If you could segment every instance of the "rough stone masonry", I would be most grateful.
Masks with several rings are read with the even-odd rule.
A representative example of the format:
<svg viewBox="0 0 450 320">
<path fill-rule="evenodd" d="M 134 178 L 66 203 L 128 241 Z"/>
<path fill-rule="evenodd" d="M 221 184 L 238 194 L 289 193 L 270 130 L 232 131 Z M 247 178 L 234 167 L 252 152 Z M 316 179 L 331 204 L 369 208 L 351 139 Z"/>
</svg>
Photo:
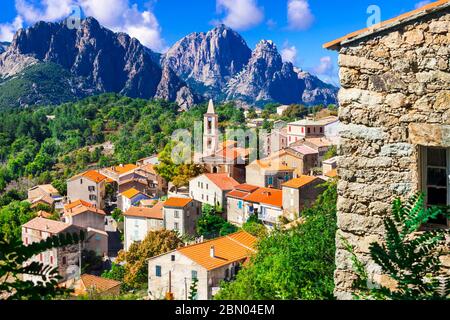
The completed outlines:
<svg viewBox="0 0 450 320">
<path fill-rule="evenodd" d="M 355 248 L 357 256 L 365 263 L 369 274 L 375 275 L 374 280 L 389 286 L 390 279 L 380 274 L 378 267 L 369 257 L 369 244 L 375 241 L 383 241 L 383 219 L 390 211 L 392 201 L 397 197 L 406 198 L 421 189 L 419 153 L 420 146 L 450 147 L 450 6 L 445 4 L 442 8 L 417 15 L 403 22 L 393 23 L 388 27 L 351 41 L 342 42 L 335 48 L 339 49 L 340 80 L 342 88 L 339 94 L 340 109 L 339 114 L 342 127 L 338 167 L 339 182 L 338 187 L 338 224 L 335 281 L 335 294 L 338 299 L 352 299 L 351 288 L 355 276 L 349 256 L 340 240 L 343 235 Z M 449 268 L 449 259 L 445 258 L 442 262 Z"/>
</svg>

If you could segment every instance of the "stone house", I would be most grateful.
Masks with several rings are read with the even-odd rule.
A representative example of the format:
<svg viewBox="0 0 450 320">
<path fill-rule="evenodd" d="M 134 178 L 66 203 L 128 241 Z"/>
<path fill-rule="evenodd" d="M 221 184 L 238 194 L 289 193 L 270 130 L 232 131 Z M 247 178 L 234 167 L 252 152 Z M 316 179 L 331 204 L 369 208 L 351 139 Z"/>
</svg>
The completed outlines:
<svg viewBox="0 0 450 320">
<path fill-rule="evenodd" d="M 162 196 L 166 194 L 168 189 L 168 185 L 167 181 L 156 172 L 154 164 L 149 163 L 138 167 L 135 172 L 140 182 L 142 180 L 142 176 L 145 180 L 145 190 L 141 190 L 145 193 L 157 197 Z"/>
<path fill-rule="evenodd" d="M 190 292 L 189 290 L 194 279 L 198 279 L 196 300 L 211 300 L 215 294 L 219 291 L 221 281 L 229 281 L 233 280 L 243 264 L 249 257 L 255 253 L 255 246 L 257 239 L 248 233 L 243 231 L 226 236 L 197 244 L 185 246 L 168 253 L 148 259 L 148 291 L 149 297 L 153 300 L 163 299 L 167 294 L 171 294 L 175 300 L 188 300 Z"/>
<path fill-rule="evenodd" d="M 74 296 L 82 296 L 91 294 L 98 295 L 105 297 L 111 297 L 120 295 L 120 290 L 121 282 L 114 280 L 96 276 L 88 274 L 82 274 L 81 277 L 67 281 L 60 285 L 66 288 L 75 290 L 72 294 Z"/>
<path fill-rule="evenodd" d="M 259 187 L 246 184 L 242 184 L 235 187 L 235 189 L 231 191 L 227 194 L 227 221 L 239 227 L 241 227 L 249 219 L 250 215 L 249 205 L 246 205 L 245 200 L 247 196 L 256 191 Z"/>
<path fill-rule="evenodd" d="M 279 189 L 281 189 L 281 184 L 292 179 L 294 174 L 295 168 L 289 166 L 283 163 L 280 159 L 268 160 L 262 159 L 264 160 L 256 160 L 250 164 L 246 168 L 246 183 L 252 185 L 263 187 L 269 187 Z"/>
<path fill-rule="evenodd" d="M 179 232 L 180 235 L 189 235 L 193 236 L 196 235 L 196 225 L 199 218 L 202 212 L 201 203 L 193 199 L 189 198 L 181 198 L 171 197 L 166 200 L 163 206 L 164 228 L 168 230 L 173 230 Z"/>
<path fill-rule="evenodd" d="M 157 165 L 160 163 L 159 160 L 158 154 L 156 154 L 145 158 L 139 159 L 136 163 L 137 166 L 139 167 L 147 165 Z"/>
<path fill-rule="evenodd" d="M 330 172 L 337 168 L 337 162 L 338 158 L 336 157 L 334 157 L 323 161 L 322 164 L 322 174 L 325 175 Z"/>
<path fill-rule="evenodd" d="M 239 182 L 225 173 L 208 173 L 199 176 L 193 179 L 189 183 L 189 193 L 191 198 L 195 200 L 204 204 L 208 204 L 212 206 L 219 206 L 226 210 L 226 194 L 239 184 Z"/>
<path fill-rule="evenodd" d="M 303 209 L 310 206 L 325 189 L 319 186 L 325 181 L 317 177 L 304 175 L 293 179 L 287 182 L 282 185 L 282 199 L 284 216 L 291 220 L 294 220 L 300 218 L 300 214 Z"/>
<path fill-rule="evenodd" d="M 58 274 L 62 277 L 61 282 L 71 279 L 79 275 L 79 259 L 81 255 L 80 249 L 84 248 L 84 245 L 76 244 L 48 250 L 35 256 L 28 261 L 27 264 L 33 261 L 39 262 L 58 269 Z M 39 217 L 37 217 L 22 225 L 22 242 L 26 245 L 36 242 L 43 241 L 49 237 L 67 233 L 77 233 L 79 234 L 82 228 L 72 225 L 67 224 L 63 222 L 51 220 Z M 32 282 L 42 281 L 41 277 L 29 275 L 24 275 L 24 281 L 34 281 Z"/>
<path fill-rule="evenodd" d="M 134 178 L 135 176 L 135 171 L 138 167 L 134 164 L 120 164 L 120 165 L 107 168 L 100 169 L 100 173 L 107 177 L 111 180 L 119 184 L 124 181 L 126 181 Z"/>
<path fill-rule="evenodd" d="M 339 117 L 342 124 L 338 166 L 338 226 L 335 281 L 335 295 L 340 299 L 350 299 L 354 274 L 349 257 L 340 240 L 341 236 L 347 239 L 355 248 L 357 256 L 364 263 L 375 281 L 386 285 L 388 278 L 380 274 L 379 269 L 369 256 L 369 246 L 371 242 L 384 240 L 383 219 L 390 213 L 391 203 L 397 196 L 405 199 L 418 191 L 425 191 L 428 205 L 450 205 L 450 199 L 450 1 L 437 1 L 370 28 L 355 32 L 324 45 L 324 47 L 339 52 L 341 90 L 339 94 Z M 429 227 L 448 227 L 448 221 L 440 217 Z"/>
<path fill-rule="evenodd" d="M 27 200 L 33 205 L 31 206 L 36 206 L 40 203 L 48 205 L 58 211 L 63 209 L 63 198 L 60 194 L 59 191 L 50 184 L 44 185 L 39 185 L 29 189 L 28 192 L 28 196 Z"/>
<path fill-rule="evenodd" d="M 302 145 L 289 147 L 274 153 L 263 159 L 263 161 L 276 161 L 280 162 L 285 165 L 294 169 L 293 177 L 297 177 L 303 175 L 309 174 L 313 168 L 317 167 L 318 161 L 318 152 L 312 148 Z"/>
<path fill-rule="evenodd" d="M 91 228 L 99 230 L 105 230 L 105 217 L 106 215 L 104 211 L 93 206 L 93 205 L 79 201 L 75 201 L 66 205 L 64 208 L 63 219 L 65 223 L 72 224 L 84 228 Z"/>
<path fill-rule="evenodd" d="M 71 201 L 82 200 L 90 203 L 94 205 L 100 209 L 104 209 L 105 205 L 106 185 L 107 177 L 103 175 L 97 171 L 94 170 L 90 170 L 75 176 L 69 179 L 67 183 L 67 192 L 68 200 Z"/>
<path fill-rule="evenodd" d="M 124 250 L 127 251 L 133 242 L 139 242 L 143 241 L 149 232 L 161 230 L 164 228 L 164 215 L 163 210 L 164 202 L 158 202 L 151 207 L 137 207 L 133 206 L 124 212 Z"/>
</svg>

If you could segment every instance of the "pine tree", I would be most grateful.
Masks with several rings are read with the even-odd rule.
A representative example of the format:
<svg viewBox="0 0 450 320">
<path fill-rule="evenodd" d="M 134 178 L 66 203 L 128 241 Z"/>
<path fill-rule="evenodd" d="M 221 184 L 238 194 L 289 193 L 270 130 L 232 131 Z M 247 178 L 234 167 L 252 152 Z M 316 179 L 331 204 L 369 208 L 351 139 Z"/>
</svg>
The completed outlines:
<svg viewBox="0 0 450 320">
<path fill-rule="evenodd" d="M 357 259 L 352 247 L 347 240 L 343 239 L 345 247 L 351 254 L 355 271 L 360 278 L 355 283 L 356 297 L 374 299 L 413 300 L 425 300 L 448 299 L 450 294 L 450 282 L 449 275 L 443 273 L 439 257 L 450 253 L 448 247 L 445 246 L 445 236 L 449 234 L 447 230 L 442 229 L 428 230 L 421 230 L 422 225 L 442 214 L 449 215 L 441 208 L 433 207 L 427 208 L 423 194 L 417 194 L 404 203 L 399 199 L 394 201 L 392 207 L 392 217 L 387 217 L 384 223 L 386 234 L 384 243 L 372 243 L 370 247 L 370 255 L 372 260 L 381 267 L 382 273 L 394 280 L 396 284 L 395 288 L 388 288 L 381 285 L 371 289 L 367 285 L 368 275 L 362 263 Z"/>
</svg>

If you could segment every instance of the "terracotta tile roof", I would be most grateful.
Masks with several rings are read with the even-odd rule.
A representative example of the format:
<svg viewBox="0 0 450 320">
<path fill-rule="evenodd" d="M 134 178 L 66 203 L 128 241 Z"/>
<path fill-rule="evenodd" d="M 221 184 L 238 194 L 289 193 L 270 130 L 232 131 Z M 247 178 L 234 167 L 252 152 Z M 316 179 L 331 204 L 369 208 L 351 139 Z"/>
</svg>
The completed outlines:
<svg viewBox="0 0 450 320">
<path fill-rule="evenodd" d="M 290 147 L 291 149 L 304 155 L 307 155 L 318 154 L 318 151 L 313 149 L 309 147 L 304 145 L 299 145 L 301 146 L 292 146 Z"/>
<path fill-rule="evenodd" d="M 177 249 L 177 251 L 200 265 L 208 270 L 213 270 L 237 261 L 243 260 L 255 253 L 255 246 L 257 239 L 244 231 L 240 231 L 240 232 L 223 237 L 201 243 L 188 246 Z M 214 247 L 215 255 L 213 258 L 210 254 L 211 247 Z"/>
<path fill-rule="evenodd" d="M 47 204 L 51 206 L 54 204 L 55 200 L 51 196 L 47 195 L 43 195 L 43 196 L 38 197 L 31 200 L 32 206 L 33 207 L 37 206 L 40 202 L 41 203 Z"/>
<path fill-rule="evenodd" d="M 69 203 L 64 206 L 64 210 L 69 210 L 75 207 L 80 206 L 90 207 L 94 207 L 95 206 L 91 203 L 87 202 L 83 200 L 76 200 Z"/>
<path fill-rule="evenodd" d="M 242 200 L 246 198 L 250 193 L 251 192 L 247 192 L 238 190 L 233 190 L 228 193 L 227 192 L 227 197 L 235 198 L 236 199 L 240 199 Z"/>
<path fill-rule="evenodd" d="M 278 171 L 294 171 L 295 169 L 284 164 L 281 161 L 277 160 L 256 160 L 249 165 L 249 166 L 254 167 L 256 167 L 263 171 L 275 172 Z"/>
<path fill-rule="evenodd" d="M 74 216 L 88 212 L 89 212 L 101 215 L 106 215 L 106 214 L 103 210 L 93 207 L 95 206 L 89 206 L 79 205 L 77 206 L 76 206 L 66 210 L 65 208 L 64 213 L 64 215 L 73 216 Z"/>
<path fill-rule="evenodd" d="M 337 169 L 334 169 L 329 172 L 324 175 L 331 178 L 334 178 L 338 176 L 337 173 Z"/>
<path fill-rule="evenodd" d="M 37 216 L 40 217 L 48 219 L 51 218 L 52 214 L 48 212 L 44 211 L 40 210 L 42 211 L 38 211 L 37 214 Z"/>
<path fill-rule="evenodd" d="M 208 179 L 223 191 L 226 191 L 234 189 L 239 183 L 233 178 L 228 176 L 228 174 L 224 173 L 218 173 L 214 174 L 204 174 L 207 179 Z"/>
<path fill-rule="evenodd" d="M 284 187 L 286 187 L 298 189 L 318 179 L 317 177 L 311 176 L 303 175 L 298 178 L 295 178 L 281 185 Z"/>
<path fill-rule="evenodd" d="M 82 276 L 81 274 L 80 280 L 85 289 L 88 289 L 93 288 L 99 292 L 103 292 L 112 289 L 121 285 L 121 282 L 115 281 L 117 280 L 108 279 L 92 275 L 87 274 L 83 274 Z"/>
<path fill-rule="evenodd" d="M 318 147 L 319 148 L 324 147 L 328 147 L 332 146 L 332 142 L 325 138 L 306 138 L 305 141 L 310 143 Z"/>
<path fill-rule="evenodd" d="M 374 26 L 374 27 L 362 29 L 351 33 L 323 45 L 324 48 L 329 49 L 338 49 L 341 44 L 350 42 L 353 40 L 374 34 L 390 28 L 399 24 L 399 23 L 406 22 L 420 16 L 448 7 L 450 4 L 450 0 L 442 0 L 433 2 L 415 10 L 408 12 L 393 18 L 380 23 L 380 24 Z"/>
<path fill-rule="evenodd" d="M 32 190 L 38 188 L 45 192 L 45 193 L 53 195 L 59 195 L 59 191 L 54 187 L 50 184 L 45 184 L 47 185 L 39 185 L 34 187 L 29 190 Z"/>
<path fill-rule="evenodd" d="M 269 205 L 282 208 L 282 190 L 275 189 L 269 188 L 260 188 L 254 192 L 244 199 L 249 202 L 266 204 Z"/>
<path fill-rule="evenodd" d="M 107 179 L 108 178 L 97 171 L 93 170 L 91 170 L 84 173 L 83 176 L 84 177 L 97 183 L 101 182 L 102 181 Z"/>
<path fill-rule="evenodd" d="M 139 170 L 141 170 L 145 172 L 152 174 L 157 175 L 157 172 L 156 172 L 154 167 L 156 167 L 152 164 L 148 164 L 146 165 L 141 166 L 140 165 Z"/>
<path fill-rule="evenodd" d="M 124 214 L 125 216 L 134 217 L 140 217 L 150 219 L 154 219 L 163 220 L 163 212 L 164 202 L 159 202 L 152 207 L 135 207 L 133 206 L 128 209 Z"/>
<path fill-rule="evenodd" d="M 131 199 L 135 197 L 136 196 L 141 193 L 140 191 L 134 188 L 131 188 L 121 193 L 122 195 L 123 196 L 129 199 Z"/>
<path fill-rule="evenodd" d="M 35 230 L 47 232 L 53 234 L 57 234 L 65 230 L 70 227 L 70 225 L 59 221 L 52 220 L 40 217 L 36 217 L 23 225 L 23 227 Z"/>
<path fill-rule="evenodd" d="M 128 164 L 124 165 L 115 166 L 105 169 L 107 170 L 117 174 L 122 175 L 130 172 L 133 171 L 139 167 L 134 164 Z"/>
<path fill-rule="evenodd" d="M 169 200 L 168 198 L 164 204 L 164 208 L 165 207 L 184 208 L 187 205 L 191 202 L 192 202 L 193 199 L 189 198 L 182 198 L 174 197 L 170 197 Z"/>
<path fill-rule="evenodd" d="M 252 192 L 258 189 L 260 187 L 248 184 L 241 184 L 237 186 L 236 185 L 235 189 L 241 191 Z"/>
</svg>

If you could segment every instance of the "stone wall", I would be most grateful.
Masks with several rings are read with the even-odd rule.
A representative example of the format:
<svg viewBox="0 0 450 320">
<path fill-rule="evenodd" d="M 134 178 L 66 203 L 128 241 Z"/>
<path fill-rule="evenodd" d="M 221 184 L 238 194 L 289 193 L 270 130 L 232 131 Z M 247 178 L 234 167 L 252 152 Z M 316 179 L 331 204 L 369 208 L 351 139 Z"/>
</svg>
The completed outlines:
<svg viewBox="0 0 450 320">
<path fill-rule="evenodd" d="M 354 276 L 349 255 L 343 248 L 340 237 L 345 237 L 355 246 L 357 255 L 365 264 L 370 273 L 379 274 L 377 267 L 368 257 L 370 242 L 383 240 L 383 218 L 389 213 L 392 200 L 397 197 L 406 198 L 420 189 L 419 156 L 419 145 L 450 147 L 450 13 L 448 7 L 442 10 L 350 43 L 341 47 L 339 61 L 342 88 L 339 95 L 340 105 L 339 117 L 342 124 L 339 150 L 338 173 L 340 179 L 338 187 L 338 223 L 335 283 L 335 293 L 338 299 L 351 299 L 351 287 Z M 375 280 L 382 282 L 388 279 L 379 275 Z"/>
</svg>

